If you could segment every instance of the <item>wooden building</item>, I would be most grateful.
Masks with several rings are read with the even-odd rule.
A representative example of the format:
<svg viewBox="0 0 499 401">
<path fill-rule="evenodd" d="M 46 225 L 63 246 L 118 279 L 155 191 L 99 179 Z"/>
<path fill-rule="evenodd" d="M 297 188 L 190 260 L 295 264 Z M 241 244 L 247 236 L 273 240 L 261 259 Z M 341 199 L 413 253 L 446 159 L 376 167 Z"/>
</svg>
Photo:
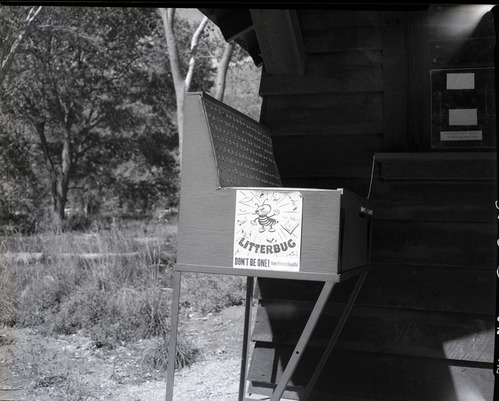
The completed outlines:
<svg viewBox="0 0 499 401">
<path fill-rule="evenodd" d="M 263 101 L 261 122 L 271 130 L 275 156 L 284 187 L 346 188 L 375 202 L 372 253 L 372 268 L 340 338 L 314 389 L 311 400 L 372 401 L 376 400 L 423 401 L 493 400 L 497 217 L 495 97 L 494 60 L 495 33 L 493 13 L 483 6 L 460 4 L 412 8 L 399 6 L 282 10 L 258 9 L 200 9 L 219 26 L 227 41 L 236 39 L 263 68 L 260 91 Z M 285 365 L 319 291 L 319 285 L 313 282 L 259 279 L 257 320 L 252 339 L 255 345 L 249 375 L 251 394 L 270 394 Z M 335 288 L 326 312 L 284 396 L 299 400 L 348 294 L 349 280 Z"/>
</svg>

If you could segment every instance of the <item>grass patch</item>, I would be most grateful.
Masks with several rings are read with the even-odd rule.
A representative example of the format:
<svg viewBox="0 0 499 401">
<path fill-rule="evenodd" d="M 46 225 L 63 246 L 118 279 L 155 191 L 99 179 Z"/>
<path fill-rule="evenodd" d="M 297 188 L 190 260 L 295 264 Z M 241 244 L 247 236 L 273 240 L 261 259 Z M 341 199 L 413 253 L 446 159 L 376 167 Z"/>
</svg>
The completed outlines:
<svg viewBox="0 0 499 401">
<path fill-rule="evenodd" d="M 49 335 L 81 333 L 90 337 L 97 347 L 113 348 L 143 339 L 153 339 L 155 346 L 151 347 L 144 358 L 147 364 L 155 368 L 164 368 L 166 363 L 165 344 L 168 340 L 170 328 L 171 288 L 176 252 L 177 224 L 148 225 L 135 223 L 132 227 L 115 222 L 109 229 L 80 232 L 52 232 L 29 236 L 15 235 L 1 239 L 0 245 L 0 281 L 0 324 L 11 326 L 29 327 Z M 205 314 L 219 311 L 226 307 L 243 303 L 245 289 L 243 279 L 239 277 L 195 274 L 183 274 L 181 313 L 200 312 Z M 191 364 L 198 352 L 180 337 L 176 365 L 181 366 Z M 15 252 L 42 253 L 43 257 L 23 263 L 4 256 Z"/>
<path fill-rule="evenodd" d="M 158 371 L 166 371 L 168 359 L 168 342 L 163 339 L 155 337 L 144 353 L 143 364 L 153 370 Z M 181 337 L 179 337 L 177 343 L 177 352 L 175 360 L 175 367 L 180 368 L 191 365 L 193 361 L 195 361 L 199 353 L 199 350 L 193 347 Z"/>
<path fill-rule="evenodd" d="M 237 305 L 242 305 L 245 299 L 246 283 L 243 277 L 239 276 L 221 275 L 215 275 L 192 273 L 185 273 L 181 275 L 183 279 L 182 284 L 181 303 L 184 308 L 189 308 L 195 311 L 198 311 L 205 315 L 209 313 L 216 313 L 227 307 Z"/>
</svg>

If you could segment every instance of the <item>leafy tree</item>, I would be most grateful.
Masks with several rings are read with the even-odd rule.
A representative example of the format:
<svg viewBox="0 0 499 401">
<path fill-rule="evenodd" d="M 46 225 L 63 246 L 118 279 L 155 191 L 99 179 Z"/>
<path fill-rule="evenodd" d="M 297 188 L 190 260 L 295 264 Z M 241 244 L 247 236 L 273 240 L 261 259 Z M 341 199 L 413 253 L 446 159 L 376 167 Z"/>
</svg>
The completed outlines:
<svg viewBox="0 0 499 401">
<path fill-rule="evenodd" d="M 27 135 L 29 140 L 36 141 L 43 158 L 54 210 L 60 220 L 64 219 L 69 190 L 73 187 L 84 191 L 108 189 L 113 185 L 122 189 L 124 184 L 112 172 L 123 171 L 122 164 L 139 159 L 151 171 L 146 181 L 160 177 L 170 177 L 168 188 L 175 187 L 175 145 L 168 112 L 172 105 L 172 86 L 166 75 L 165 67 L 159 63 L 153 44 L 157 18 L 151 9 L 45 7 L 44 13 L 34 20 L 18 52 L 16 78 L 11 83 L 8 105 L 11 113 L 33 128 Z M 147 164 L 151 159 L 140 145 L 146 136 L 166 138 L 159 147 L 164 152 L 160 162 L 155 158 L 156 165 Z"/>
<path fill-rule="evenodd" d="M 41 219 L 44 194 L 43 188 L 37 178 L 33 164 L 29 156 L 32 150 L 31 144 L 20 135 L 24 128 L 21 124 L 9 122 L 0 114 L 0 126 L 4 128 L 0 132 L 0 182 L 0 220 L 4 225 L 13 224 L 14 231 L 30 232 L 36 229 L 36 222 Z"/>
<path fill-rule="evenodd" d="M 177 101 L 172 67 L 164 37 L 164 25 L 154 9 L 51 7 L 0 7 L 0 31 L 4 39 L 0 44 L 0 54 L 4 76 L 15 78 L 3 80 L 0 102 L 0 162 L 10 167 L 3 170 L 1 188 L 5 213 L 34 210 L 49 202 L 60 221 L 64 219 L 67 202 L 78 202 L 84 210 L 91 212 L 104 202 L 134 209 L 146 210 L 159 203 L 167 206 L 177 202 L 179 164 L 177 126 Z M 208 91 L 215 90 L 217 98 L 223 96 L 226 81 L 234 84 L 228 90 L 229 98 L 244 109 L 248 96 L 239 79 L 247 76 L 252 82 L 248 86 L 254 89 L 257 81 L 242 60 L 246 57 L 238 47 L 235 51 L 226 44 L 214 25 L 208 22 L 202 28 L 184 19 L 171 19 L 174 29 L 178 72 L 188 83 L 183 89 Z M 223 64 L 227 67 L 232 53 L 231 66 L 236 69 L 243 66 L 243 74 L 239 76 L 224 71 Z M 217 70 L 219 78 L 214 88 Z"/>
</svg>

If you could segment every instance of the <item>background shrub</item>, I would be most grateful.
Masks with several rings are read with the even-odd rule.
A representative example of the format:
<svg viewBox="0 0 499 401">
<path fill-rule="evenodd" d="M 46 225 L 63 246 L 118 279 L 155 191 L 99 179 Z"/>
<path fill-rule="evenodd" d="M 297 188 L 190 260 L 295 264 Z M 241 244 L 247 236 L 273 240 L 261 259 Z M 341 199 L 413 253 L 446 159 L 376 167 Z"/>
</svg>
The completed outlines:
<svg viewBox="0 0 499 401">
<path fill-rule="evenodd" d="M 64 232 L 60 230 L 29 236 L 15 234 L 3 240 L 0 246 L 3 255 L 14 252 L 35 252 L 43 254 L 42 258 L 11 261 L 4 258 L 0 261 L 0 324 L 34 328 L 49 335 L 81 333 L 90 337 L 96 347 L 112 348 L 146 339 L 150 340 L 151 344 L 144 357 L 144 363 L 151 367 L 165 368 L 167 359 L 165 343 L 169 337 L 173 271 L 176 255 L 176 222 L 165 224 L 124 223 L 114 220 L 108 229 L 96 228 L 82 232 Z M 196 312 L 203 314 L 216 313 L 226 307 L 243 303 L 245 296 L 245 281 L 243 277 L 184 273 L 182 283 L 181 314 Z M 195 358 L 198 352 L 180 336 L 177 354 L 177 366 L 189 365 Z"/>
</svg>

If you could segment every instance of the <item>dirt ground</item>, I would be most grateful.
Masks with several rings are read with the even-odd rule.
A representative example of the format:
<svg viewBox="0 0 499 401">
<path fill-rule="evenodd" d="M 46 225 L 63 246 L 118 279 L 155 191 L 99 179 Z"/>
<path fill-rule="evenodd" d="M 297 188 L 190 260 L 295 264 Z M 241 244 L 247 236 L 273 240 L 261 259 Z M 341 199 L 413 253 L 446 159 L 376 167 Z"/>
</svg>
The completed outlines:
<svg viewBox="0 0 499 401">
<path fill-rule="evenodd" d="M 22 401 L 92 401 L 96 400 L 117 401 L 165 401 L 166 383 L 165 374 L 144 369 L 142 363 L 147 340 L 133 345 L 110 350 L 97 349 L 89 338 L 76 335 L 49 338 L 30 330 L 18 330 L 3 328 L 0 332 L 0 400 Z M 199 352 L 198 360 L 192 366 L 175 371 L 174 401 L 237 401 L 243 328 L 244 306 L 235 306 L 209 316 L 192 316 L 184 321 L 180 329 L 184 336 L 190 338 Z"/>
</svg>

